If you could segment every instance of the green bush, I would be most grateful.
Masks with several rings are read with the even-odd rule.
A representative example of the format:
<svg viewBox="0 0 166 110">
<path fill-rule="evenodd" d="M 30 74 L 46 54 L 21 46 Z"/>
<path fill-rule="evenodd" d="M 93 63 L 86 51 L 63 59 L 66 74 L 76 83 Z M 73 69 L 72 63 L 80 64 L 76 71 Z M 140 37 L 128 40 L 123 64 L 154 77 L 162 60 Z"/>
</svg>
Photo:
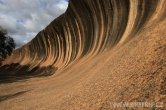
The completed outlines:
<svg viewBox="0 0 166 110">
<path fill-rule="evenodd" d="M 12 51 L 15 49 L 15 45 L 16 46 L 14 41 L 12 37 L 11 39 L 10 35 L 9 37 L 6 30 L 4 30 L 1 26 L 0 29 L 0 62 L 4 60 L 7 56 L 11 55 Z"/>
</svg>

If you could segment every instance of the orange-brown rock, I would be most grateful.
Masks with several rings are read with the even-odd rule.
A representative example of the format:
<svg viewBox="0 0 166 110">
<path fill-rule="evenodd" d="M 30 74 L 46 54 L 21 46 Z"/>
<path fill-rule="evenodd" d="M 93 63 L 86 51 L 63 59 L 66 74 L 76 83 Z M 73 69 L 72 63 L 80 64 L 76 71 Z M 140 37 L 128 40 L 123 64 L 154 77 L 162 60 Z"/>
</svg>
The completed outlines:
<svg viewBox="0 0 166 110">
<path fill-rule="evenodd" d="M 5 60 L 0 68 L 0 109 L 5 110 L 32 110 L 36 109 L 43 110 L 57 110 L 61 109 L 68 110 L 92 110 L 105 109 L 114 110 L 122 109 L 126 110 L 135 109 L 165 109 L 166 96 L 166 13 L 166 0 L 70 0 L 67 11 L 48 25 L 45 29 L 38 33 L 36 37 L 32 41 L 20 48 L 14 51 L 12 55 Z M 120 107 L 114 108 L 112 103 L 118 103 L 119 102 L 139 102 L 160 103 L 162 107 L 158 108 L 154 106 L 145 108 L 146 107 Z"/>
</svg>

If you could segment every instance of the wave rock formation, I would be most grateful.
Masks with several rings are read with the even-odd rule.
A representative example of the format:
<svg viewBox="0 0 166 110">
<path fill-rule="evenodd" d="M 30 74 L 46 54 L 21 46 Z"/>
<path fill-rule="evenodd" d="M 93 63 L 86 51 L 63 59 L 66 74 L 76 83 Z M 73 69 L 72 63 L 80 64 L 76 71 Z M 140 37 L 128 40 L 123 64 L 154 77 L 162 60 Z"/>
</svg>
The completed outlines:
<svg viewBox="0 0 166 110">
<path fill-rule="evenodd" d="M 6 109 L 10 109 L 10 105 L 14 104 L 13 109 L 31 108 L 46 109 L 111 109 L 111 102 L 130 101 L 154 101 L 162 102 L 166 101 L 164 97 L 166 92 L 165 86 L 166 80 L 166 68 L 163 67 L 166 63 L 166 19 L 166 0 L 70 0 L 68 8 L 65 13 L 60 16 L 50 23 L 44 30 L 40 31 L 32 41 L 20 48 L 14 51 L 12 55 L 5 60 L 0 68 L 0 74 L 2 85 L 0 85 L 0 90 L 7 90 L 8 94 L 14 93 L 19 96 L 13 99 L 13 96 L 6 101 L 2 96 L 11 96 L 4 93 L 0 93 L 0 106 Z M 51 75 L 53 76 L 47 77 L 30 79 L 26 82 L 18 82 L 14 85 L 8 82 L 16 82 L 26 77 L 28 78 L 36 76 L 46 76 Z M 26 101 L 20 102 L 21 99 L 25 99 Z M 26 92 L 17 92 L 21 90 Z M 8 89 L 12 87 L 14 90 Z M 26 103 L 28 106 L 24 106 Z"/>
</svg>

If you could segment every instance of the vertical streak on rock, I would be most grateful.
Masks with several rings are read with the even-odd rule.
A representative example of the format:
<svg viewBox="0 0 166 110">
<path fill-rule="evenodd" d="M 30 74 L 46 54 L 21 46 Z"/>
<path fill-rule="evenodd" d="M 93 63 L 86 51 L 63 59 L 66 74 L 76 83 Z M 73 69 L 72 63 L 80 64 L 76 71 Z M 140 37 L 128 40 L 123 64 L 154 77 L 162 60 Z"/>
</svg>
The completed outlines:
<svg viewBox="0 0 166 110">
<path fill-rule="evenodd" d="M 3 64 L 19 63 L 21 65 L 29 65 L 29 71 L 36 67 L 47 67 L 51 66 L 60 69 L 64 68 L 70 64 L 86 56 L 89 59 L 97 55 L 107 49 L 111 49 L 113 47 L 117 45 L 121 45 L 129 40 L 135 36 L 143 28 L 147 25 L 149 21 L 153 21 L 165 19 L 166 15 L 166 0 L 70 0 L 69 5 L 67 11 L 49 24 L 45 29 L 38 33 L 36 37 L 32 41 L 20 48 L 14 51 L 12 55 Z"/>
</svg>

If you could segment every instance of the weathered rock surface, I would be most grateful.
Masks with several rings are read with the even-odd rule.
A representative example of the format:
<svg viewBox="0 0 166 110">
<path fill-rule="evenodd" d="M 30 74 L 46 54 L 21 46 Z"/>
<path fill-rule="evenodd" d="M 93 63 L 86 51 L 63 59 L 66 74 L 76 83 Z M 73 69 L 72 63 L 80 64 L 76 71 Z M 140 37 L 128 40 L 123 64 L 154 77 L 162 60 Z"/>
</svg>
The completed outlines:
<svg viewBox="0 0 166 110">
<path fill-rule="evenodd" d="M 70 0 L 67 11 L 62 15 L 53 21 L 30 42 L 22 47 L 13 52 L 12 56 L 8 57 L 7 59 L 0 68 L 0 108 L 7 110 L 23 110 L 38 109 L 42 110 L 69 109 L 76 109 L 80 110 L 93 109 L 93 110 L 100 109 L 134 109 L 132 108 L 112 108 L 111 103 L 116 102 L 163 102 L 163 108 L 156 108 L 159 109 L 164 109 L 164 105 L 166 101 L 166 30 L 166 0 Z M 143 109 L 154 109 L 156 107 L 151 107 Z M 143 108 L 133 108 L 136 109 L 141 109 Z"/>
</svg>

